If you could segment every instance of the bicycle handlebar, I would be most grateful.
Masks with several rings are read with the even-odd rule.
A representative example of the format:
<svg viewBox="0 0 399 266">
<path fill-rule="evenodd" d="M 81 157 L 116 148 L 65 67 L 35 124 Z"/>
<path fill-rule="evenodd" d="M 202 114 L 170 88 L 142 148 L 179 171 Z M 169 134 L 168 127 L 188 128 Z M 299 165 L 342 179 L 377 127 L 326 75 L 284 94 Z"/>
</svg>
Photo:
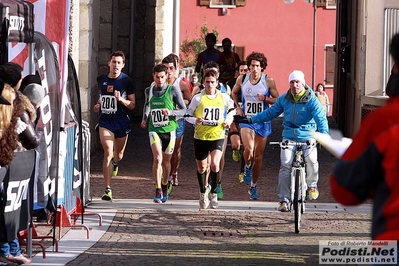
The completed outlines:
<svg viewBox="0 0 399 266">
<path fill-rule="evenodd" d="M 309 141 L 303 142 L 286 141 L 285 141 L 281 141 L 283 142 L 269 142 L 270 145 L 280 145 L 280 147 L 285 148 L 287 148 L 289 146 L 293 147 L 296 146 L 309 146 L 310 144 L 310 142 Z"/>
</svg>

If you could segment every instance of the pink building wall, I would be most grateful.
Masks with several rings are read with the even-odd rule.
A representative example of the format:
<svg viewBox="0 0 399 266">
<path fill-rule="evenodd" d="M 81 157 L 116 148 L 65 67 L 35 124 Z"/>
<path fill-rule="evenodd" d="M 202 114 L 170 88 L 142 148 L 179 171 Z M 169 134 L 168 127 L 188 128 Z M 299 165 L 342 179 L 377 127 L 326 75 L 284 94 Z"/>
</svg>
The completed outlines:
<svg viewBox="0 0 399 266">
<path fill-rule="evenodd" d="M 223 38 L 228 37 L 238 46 L 245 46 L 245 56 L 255 51 L 264 53 L 268 61 L 268 66 L 264 72 L 275 79 L 280 94 L 288 90 L 288 76 L 293 70 L 298 69 L 304 71 L 307 84 L 312 85 L 313 39 L 313 4 L 306 3 L 302 0 L 297 0 L 291 4 L 286 4 L 281 0 L 247 0 L 245 6 L 227 10 L 227 15 L 222 15 L 220 9 L 215 9 L 199 5 L 199 0 L 185 0 L 180 2 L 180 41 L 184 40 L 188 33 L 189 39 L 193 38 L 196 32 L 196 25 L 201 26 L 205 20 L 210 31 L 216 27 L 219 34 L 218 44 Z M 325 76 L 325 44 L 335 44 L 336 10 L 317 8 L 316 29 L 316 83 L 323 83 Z M 333 88 L 326 88 L 331 102 L 333 98 Z"/>
</svg>

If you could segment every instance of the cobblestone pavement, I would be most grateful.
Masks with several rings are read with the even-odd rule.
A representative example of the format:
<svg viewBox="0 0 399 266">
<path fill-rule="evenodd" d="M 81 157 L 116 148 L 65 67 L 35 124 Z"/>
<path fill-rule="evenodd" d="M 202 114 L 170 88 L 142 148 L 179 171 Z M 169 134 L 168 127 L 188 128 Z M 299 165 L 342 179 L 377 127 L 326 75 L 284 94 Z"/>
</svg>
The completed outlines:
<svg viewBox="0 0 399 266">
<path fill-rule="evenodd" d="M 293 213 L 209 210 L 202 211 L 160 210 L 118 210 L 110 227 L 100 240 L 89 249 L 66 265 L 152 265 L 178 263 L 182 265 L 318 265 L 318 240 L 353 239 L 369 239 L 370 221 L 370 214 L 342 213 L 307 213 L 302 216 L 302 226 L 300 234 L 294 234 Z M 126 150 L 125 156 L 119 164 L 119 174 L 112 181 L 114 199 L 153 199 L 154 184 L 151 172 L 152 158 L 147 131 L 142 129 L 135 122 Z M 182 155 L 182 163 L 179 170 L 179 186 L 174 188 L 170 200 L 198 200 L 199 196 L 192 140 L 192 128 L 187 125 Z M 279 147 L 267 145 L 264 155 L 262 175 L 257 183 L 261 201 L 278 202 L 276 197 L 279 163 Z M 238 182 L 239 164 L 232 161 L 230 146 L 226 152 L 226 164 L 222 179 L 224 198 L 218 202 L 221 207 L 225 201 L 249 201 L 248 187 Z M 335 203 L 330 193 L 328 178 L 337 160 L 324 149 L 319 150 L 320 178 L 319 184 L 320 198 L 312 203 L 317 208 L 317 203 Z M 100 198 L 104 188 L 101 173 L 102 151 L 98 151 L 91 156 L 91 193 L 93 198 Z M 273 121 L 273 134 L 269 137 L 269 141 L 281 141 L 281 118 Z"/>
</svg>

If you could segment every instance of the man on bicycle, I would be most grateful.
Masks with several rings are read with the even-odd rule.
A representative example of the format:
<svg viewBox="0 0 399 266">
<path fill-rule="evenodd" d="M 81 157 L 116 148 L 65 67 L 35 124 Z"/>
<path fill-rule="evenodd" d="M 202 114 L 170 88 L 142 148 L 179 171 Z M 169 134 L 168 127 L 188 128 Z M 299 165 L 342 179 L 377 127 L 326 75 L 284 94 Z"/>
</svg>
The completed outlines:
<svg viewBox="0 0 399 266">
<path fill-rule="evenodd" d="M 283 141 L 300 142 L 305 142 L 309 145 L 303 147 L 306 164 L 307 181 L 309 199 L 314 200 L 318 198 L 319 192 L 317 187 L 318 177 L 318 164 L 317 157 L 316 140 L 312 137 L 311 132 L 317 130 L 322 133 L 328 134 L 328 122 L 323 107 L 318 100 L 312 89 L 305 84 L 304 72 L 295 69 L 289 76 L 290 89 L 285 93 L 278 97 L 275 103 L 269 108 L 247 119 L 243 117 L 236 117 L 236 121 L 240 123 L 261 123 L 272 120 L 283 113 L 284 117 L 283 125 L 284 127 L 282 134 Z M 280 155 L 281 164 L 279 174 L 278 194 L 279 200 L 279 205 L 278 210 L 282 212 L 289 211 L 288 204 L 290 200 L 291 165 L 296 151 L 282 148 Z"/>
</svg>

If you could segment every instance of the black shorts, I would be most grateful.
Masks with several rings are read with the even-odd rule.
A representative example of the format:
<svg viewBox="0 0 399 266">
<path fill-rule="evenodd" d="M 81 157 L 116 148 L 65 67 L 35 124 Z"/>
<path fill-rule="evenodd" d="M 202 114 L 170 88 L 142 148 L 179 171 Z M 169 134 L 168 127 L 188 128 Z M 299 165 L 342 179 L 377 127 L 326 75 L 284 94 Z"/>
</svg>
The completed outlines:
<svg viewBox="0 0 399 266">
<path fill-rule="evenodd" d="M 224 139 L 215 140 L 209 141 L 194 139 L 194 143 L 195 159 L 198 160 L 202 160 L 206 159 L 209 153 L 216 149 L 222 151 L 223 149 Z"/>
<path fill-rule="evenodd" d="M 152 145 L 155 143 L 160 143 L 163 152 L 169 155 L 173 153 L 176 139 L 176 132 L 175 130 L 167 133 L 158 133 L 151 131 L 149 133 L 150 145 Z"/>
</svg>

